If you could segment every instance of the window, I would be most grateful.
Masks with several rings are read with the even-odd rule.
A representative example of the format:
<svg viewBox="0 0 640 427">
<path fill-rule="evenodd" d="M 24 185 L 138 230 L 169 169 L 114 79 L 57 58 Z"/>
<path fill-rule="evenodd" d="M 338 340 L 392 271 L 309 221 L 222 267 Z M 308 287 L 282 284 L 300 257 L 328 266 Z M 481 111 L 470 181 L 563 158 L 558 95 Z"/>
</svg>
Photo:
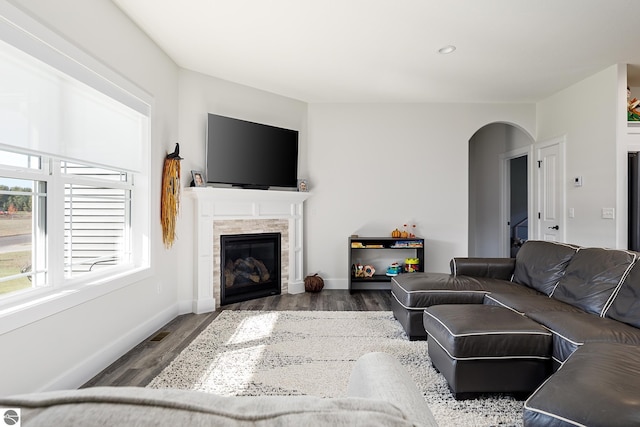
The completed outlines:
<svg viewBox="0 0 640 427">
<path fill-rule="evenodd" d="M 0 266 L 0 296 L 30 289 L 49 287 L 56 283 L 64 283 L 66 279 L 75 279 L 91 273 L 132 264 L 131 216 L 132 174 L 127 172 L 58 160 L 52 157 L 22 154 L 0 149 Z M 63 215 L 47 215 L 47 199 L 63 199 Z M 54 248 L 55 238 L 47 239 L 57 231 L 63 231 L 63 249 Z M 64 267 L 50 270 L 46 266 L 52 262 L 61 262 Z M 41 179 L 17 178 L 17 176 L 34 175 Z M 50 174 L 41 168 L 42 164 L 50 166 Z M 60 218 L 63 224 L 55 224 L 56 218 Z M 48 255 L 47 247 L 51 248 L 52 254 Z M 63 253 L 63 257 L 57 257 L 55 253 Z"/>
<path fill-rule="evenodd" d="M 10 15 L 17 21 L 0 20 L 0 308 L 21 298 L 62 289 L 81 289 L 89 284 L 127 283 L 121 278 L 149 267 L 149 190 L 148 169 L 150 99 L 148 95 L 56 34 L 43 27 L 16 9 Z"/>
<path fill-rule="evenodd" d="M 32 288 L 45 286 L 47 273 L 46 267 L 45 244 L 45 237 L 43 231 L 46 201 L 46 183 L 41 181 L 0 177 L 0 296 L 7 294 Z M 8 153 L 1 152 L 4 158 L 8 158 Z"/>
</svg>

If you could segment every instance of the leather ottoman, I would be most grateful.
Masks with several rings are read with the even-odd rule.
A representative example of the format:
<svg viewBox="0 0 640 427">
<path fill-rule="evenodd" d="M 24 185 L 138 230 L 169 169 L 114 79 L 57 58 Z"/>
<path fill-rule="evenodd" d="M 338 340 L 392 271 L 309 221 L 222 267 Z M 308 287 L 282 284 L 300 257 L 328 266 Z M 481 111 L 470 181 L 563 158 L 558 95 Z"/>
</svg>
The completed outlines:
<svg viewBox="0 0 640 427">
<path fill-rule="evenodd" d="M 537 323 L 506 308 L 479 304 L 451 304 L 431 306 L 425 309 L 423 317 L 424 326 L 429 338 L 428 353 L 434 366 L 446 379 L 455 398 L 460 399 L 473 397 L 478 393 L 513 393 L 519 398 L 525 398 L 543 382 L 551 373 L 551 362 L 552 336 L 550 332 Z"/>
<path fill-rule="evenodd" d="M 391 280 L 392 307 L 393 315 L 403 327 L 410 340 L 425 340 L 427 335 L 423 325 L 423 310 L 430 306 L 440 304 L 481 304 L 486 293 L 479 285 L 475 279 L 467 277 L 458 277 L 449 274 L 439 273 L 416 272 L 398 275 Z"/>
</svg>

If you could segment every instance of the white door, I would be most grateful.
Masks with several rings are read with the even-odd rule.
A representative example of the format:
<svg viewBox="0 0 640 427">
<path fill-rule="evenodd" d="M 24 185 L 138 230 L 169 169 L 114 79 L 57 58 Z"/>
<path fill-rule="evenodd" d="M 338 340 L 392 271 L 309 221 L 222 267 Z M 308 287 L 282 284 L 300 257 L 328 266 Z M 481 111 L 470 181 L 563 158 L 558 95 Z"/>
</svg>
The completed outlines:
<svg viewBox="0 0 640 427">
<path fill-rule="evenodd" d="M 563 141 L 556 140 L 548 143 L 539 144 L 537 148 L 537 204 L 538 220 L 537 235 L 539 240 L 556 241 L 563 241 L 565 234 L 564 205 L 564 174 Z"/>
</svg>

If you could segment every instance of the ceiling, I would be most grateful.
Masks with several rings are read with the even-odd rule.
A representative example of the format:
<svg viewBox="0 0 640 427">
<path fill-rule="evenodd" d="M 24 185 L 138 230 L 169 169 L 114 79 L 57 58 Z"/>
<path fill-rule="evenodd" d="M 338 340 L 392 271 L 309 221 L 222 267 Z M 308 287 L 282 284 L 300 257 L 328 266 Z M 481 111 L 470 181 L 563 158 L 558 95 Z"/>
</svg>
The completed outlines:
<svg viewBox="0 0 640 427">
<path fill-rule="evenodd" d="M 633 0 L 270 0 L 112 0 L 182 68 L 311 103 L 328 102 L 417 102 L 525 103 L 538 101 L 616 63 L 640 64 L 640 4 Z M 631 86 L 640 85 L 640 67 L 632 67 L 630 77 Z M 449 55 L 438 54 L 438 49 L 446 45 L 455 45 L 457 49 Z"/>
</svg>

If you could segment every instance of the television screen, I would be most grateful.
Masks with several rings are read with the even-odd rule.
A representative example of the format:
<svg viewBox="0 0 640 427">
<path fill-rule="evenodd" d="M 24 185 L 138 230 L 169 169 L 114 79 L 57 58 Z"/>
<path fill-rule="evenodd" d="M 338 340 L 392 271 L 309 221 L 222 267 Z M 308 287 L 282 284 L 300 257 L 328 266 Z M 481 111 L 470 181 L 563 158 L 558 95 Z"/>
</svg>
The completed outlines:
<svg viewBox="0 0 640 427">
<path fill-rule="evenodd" d="M 271 126 L 213 114 L 208 115 L 206 154 L 206 179 L 208 183 L 230 184 L 249 188 L 290 187 L 297 187 L 298 131 Z"/>
</svg>

